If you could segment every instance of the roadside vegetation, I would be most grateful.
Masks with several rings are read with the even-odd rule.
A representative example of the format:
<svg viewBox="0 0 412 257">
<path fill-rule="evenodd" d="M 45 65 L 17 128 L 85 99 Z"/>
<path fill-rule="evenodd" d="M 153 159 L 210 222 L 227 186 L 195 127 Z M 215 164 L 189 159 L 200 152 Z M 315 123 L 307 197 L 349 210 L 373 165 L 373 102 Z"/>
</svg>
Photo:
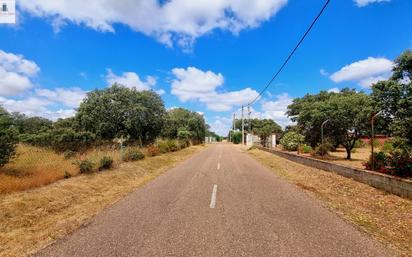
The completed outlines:
<svg viewBox="0 0 412 257">
<path fill-rule="evenodd" d="M 332 210 L 340 216 L 355 225 L 360 229 L 396 251 L 401 256 L 412 257 L 412 246 L 411 242 L 412 234 L 412 212 L 412 202 L 392 194 L 389 194 L 364 184 L 331 172 L 328 172 L 303 165 L 284 159 L 270 153 L 256 149 L 253 149 L 247 152 L 254 158 L 270 169 L 276 175 L 293 183 L 321 201 L 324 205 Z"/>
<path fill-rule="evenodd" d="M 339 93 L 322 91 L 317 94 L 308 94 L 303 97 L 294 99 L 292 104 L 288 106 L 288 115 L 297 125 L 287 127 L 281 138 L 280 142 L 284 150 L 310 154 L 314 156 L 321 156 L 328 160 L 333 153 L 343 148 L 346 153 L 347 164 L 352 160 L 352 155 L 357 149 L 369 146 L 359 139 L 372 137 L 371 127 L 372 117 L 375 117 L 375 134 L 383 135 L 388 139 L 383 143 L 369 140 L 369 145 L 374 144 L 375 150 L 372 164 L 372 156 L 367 156 L 363 160 L 363 166 L 367 169 L 398 176 L 407 177 L 412 177 L 412 51 L 406 51 L 396 59 L 392 77 L 385 81 L 379 81 L 371 87 L 372 93 L 368 94 L 351 89 L 342 89 Z M 323 126 L 323 140 L 321 132 Z"/>
<path fill-rule="evenodd" d="M 9 113 L 0 107 L 0 193 L 8 193 L 43 186 L 61 179 L 68 179 L 82 173 L 87 174 L 97 172 L 101 172 L 118 167 L 124 161 L 138 161 L 147 156 L 152 157 L 157 155 L 181 150 L 192 145 L 202 144 L 207 136 L 217 135 L 210 131 L 202 115 L 182 108 L 166 110 L 163 102 L 159 95 L 152 91 L 139 91 L 116 84 L 108 88 L 89 92 L 77 110 L 74 117 L 58 120 L 54 122 L 40 117 L 28 117 L 19 113 Z"/>
<path fill-rule="evenodd" d="M 74 176 L 69 179 L 62 179 L 47 186 L 0 195 L 0 256 L 8 257 L 27 256 L 52 243 L 56 240 L 74 231 L 84 224 L 96 214 L 154 178 L 200 151 L 204 149 L 204 145 L 197 145 L 175 152 L 171 152 L 150 157 L 142 158 L 141 154 L 134 150 L 128 156 L 134 159 L 139 159 L 138 162 L 130 161 L 119 164 L 116 168 L 108 169 L 101 172 L 94 172 L 84 175 Z M 107 153 L 93 148 L 88 154 L 90 160 L 96 164 L 101 164 L 96 160 L 101 160 Z M 61 156 L 47 150 L 49 155 L 53 155 L 56 161 L 64 161 Z M 117 157 L 112 156 L 114 160 L 119 157 L 116 152 Z M 77 167 L 73 167 L 73 170 L 77 172 Z M 67 165 L 72 164 L 68 161 Z"/>
</svg>

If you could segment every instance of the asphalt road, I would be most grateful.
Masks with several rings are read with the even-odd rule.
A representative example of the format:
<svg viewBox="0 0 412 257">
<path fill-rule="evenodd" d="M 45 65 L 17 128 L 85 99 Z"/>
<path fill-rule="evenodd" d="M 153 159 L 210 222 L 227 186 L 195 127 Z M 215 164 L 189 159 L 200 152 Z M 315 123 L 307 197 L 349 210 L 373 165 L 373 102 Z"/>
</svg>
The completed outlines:
<svg viewBox="0 0 412 257">
<path fill-rule="evenodd" d="M 267 256 L 323 256 L 327 257 L 342 256 L 393 256 L 379 244 L 328 210 L 300 189 L 278 178 L 252 158 L 231 145 L 219 144 L 210 147 L 136 191 L 95 217 L 91 223 L 40 252 L 36 256 L 98 257 L 111 256 L 157 257 L 166 256 L 231 256 L 235 257 L 246 256 L 254 257 Z"/>
</svg>

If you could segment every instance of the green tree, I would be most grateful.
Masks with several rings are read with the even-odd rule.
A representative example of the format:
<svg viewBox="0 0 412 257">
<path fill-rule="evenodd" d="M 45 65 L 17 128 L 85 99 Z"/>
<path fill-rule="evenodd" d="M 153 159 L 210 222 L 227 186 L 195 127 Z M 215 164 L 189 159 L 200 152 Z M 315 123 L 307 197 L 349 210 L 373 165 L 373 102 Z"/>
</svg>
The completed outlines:
<svg viewBox="0 0 412 257">
<path fill-rule="evenodd" d="M 407 51 L 395 60 L 395 66 L 393 71 L 393 75 L 388 81 L 380 81 L 372 86 L 372 98 L 378 110 L 382 110 L 382 119 L 389 121 L 390 123 L 389 127 L 394 135 L 406 139 L 409 145 L 412 145 L 412 64 L 412 51 Z"/>
<path fill-rule="evenodd" d="M 312 146 L 316 146 L 320 141 L 320 129 L 322 122 L 328 119 L 329 123 L 325 126 L 324 135 L 332 140 L 335 145 L 341 144 L 345 147 L 347 154 L 347 159 L 351 159 L 351 152 L 360 136 L 368 133 L 370 126 L 370 119 L 373 109 L 371 97 L 362 92 L 357 92 L 354 90 L 345 89 L 338 93 L 330 93 L 323 91 L 316 95 L 307 95 L 302 98 L 295 99 L 293 103 L 289 106 L 287 114 L 296 122 L 306 139 Z"/>
<path fill-rule="evenodd" d="M 17 131 L 14 126 L 13 123 L 13 119 L 7 111 L 5 111 L 1 106 L 0 108 L 0 167 L 7 163 L 10 159 L 15 153 L 15 150 L 17 142 Z"/>
<path fill-rule="evenodd" d="M 266 145 L 267 142 L 269 138 L 272 134 L 276 134 L 278 138 L 282 134 L 282 130 L 281 126 L 271 119 L 252 119 L 251 122 L 251 129 L 254 134 L 260 137 L 262 145 Z"/>
<path fill-rule="evenodd" d="M 84 130 L 96 134 L 99 138 L 108 140 L 123 136 L 127 137 L 131 140 L 137 140 L 144 144 L 152 142 L 160 133 L 162 129 L 166 112 L 163 102 L 159 95 L 152 91 L 139 91 L 114 84 L 114 85 L 108 88 L 100 90 L 95 90 L 87 94 L 87 96 L 80 105 L 76 115 L 74 127 L 80 131 Z"/>
<path fill-rule="evenodd" d="M 39 117 L 27 117 L 26 115 L 19 113 L 12 113 L 13 122 L 16 129 L 19 134 L 35 134 L 43 132 L 48 130 L 52 128 L 52 121 L 49 120 L 45 118 Z"/>
<path fill-rule="evenodd" d="M 162 135 L 167 138 L 174 139 L 181 138 L 184 134 L 184 137 L 190 137 L 189 139 L 193 141 L 193 143 L 199 143 L 203 142 L 206 135 L 207 125 L 202 115 L 196 112 L 191 111 L 183 108 L 173 108 L 175 109 L 168 110 L 165 119 L 165 124 L 162 131 Z"/>
</svg>

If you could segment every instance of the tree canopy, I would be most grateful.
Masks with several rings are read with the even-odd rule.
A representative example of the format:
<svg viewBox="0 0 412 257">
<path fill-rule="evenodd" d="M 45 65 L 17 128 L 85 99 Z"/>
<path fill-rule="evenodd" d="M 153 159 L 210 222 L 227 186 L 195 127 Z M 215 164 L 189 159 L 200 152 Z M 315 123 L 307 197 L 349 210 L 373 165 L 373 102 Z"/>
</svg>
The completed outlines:
<svg viewBox="0 0 412 257">
<path fill-rule="evenodd" d="M 11 157 L 15 154 L 15 148 L 17 141 L 17 131 L 13 124 L 13 120 L 10 114 L 1 107 L 0 108 L 0 167 L 7 163 Z"/>
<path fill-rule="evenodd" d="M 175 109 L 168 110 L 165 119 L 165 123 L 162 132 L 162 136 L 174 139 L 178 138 L 183 139 L 189 139 L 196 142 L 203 142 L 206 134 L 207 126 L 203 116 L 201 114 L 182 108 L 173 108 Z"/>
<path fill-rule="evenodd" d="M 382 118 L 390 121 L 389 127 L 395 136 L 407 139 L 408 143 L 412 146 L 412 64 L 412 51 L 407 51 L 395 60 L 395 66 L 393 72 L 393 76 L 388 80 L 378 82 L 372 86 L 372 98 L 377 110 L 382 110 Z"/>
<path fill-rule="evenodd" d="M 78 131 L 88 131 L 94 133 L 101 139 L 111 139 L 122 136 L 127 137 L 131 140 L 138 140 L 144 144 L 152 142 L 160 133 L 163 127 L 164 119 L 166 112 L 163 102 L 159 95 L 152 91 L 139 91 L 114 84 L 114 85 L 108 88 L 100 90 L 95 90 L 87 94 L 87 96 L 80 105 L 75 118 L 75 126 Z"/>
<path fill-rule="evenodd" d="M 324 121 L 329 120 L 324 130 L 324 136 L 330 138 L 333 144 L 337 145 L 342 144 L 345 148 L 347 152 L 347 158 L 351 159 L 351 151 L 355 145 L 356 140 L 360 138 L 361 135 L 366 134 L 370 126 L 370 118 L 373 111 L 372 101 L 370 97 L 364 93 L 349 89 L 345 89 L 338 93 L 331 93 L 323 91 L 315 95 L 307 95 L 302 98 L 295 99 L 292 104 L 288 106 L 287 114 L 292 120 L 296 122 L 306 139 L 313 147 L 321 141 L 321 125 Z"/>
</svg>

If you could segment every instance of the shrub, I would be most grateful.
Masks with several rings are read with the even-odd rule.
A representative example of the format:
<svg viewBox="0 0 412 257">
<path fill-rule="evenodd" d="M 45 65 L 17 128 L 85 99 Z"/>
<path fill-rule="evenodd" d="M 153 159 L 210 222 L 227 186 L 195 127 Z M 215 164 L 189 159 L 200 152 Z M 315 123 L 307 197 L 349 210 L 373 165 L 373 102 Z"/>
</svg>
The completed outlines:
<svg viewBox="0 0 412 257">
<path fill-rule="evenodd" d="M 113 160 L 112 158 L 108 156 L 105 156 L 100 159 L 99 168 L 100 171 L 103 170 L 111 169 L 113 166 Z"/>
<path fill-rule="evenodd" d="M 409 151 L 405 149 L 399 148 L 395 148 L 390 154 L 390 155 L 388 159 L 388 163 L 390 167 L 390 170 L 393 175 L 402 176 L 412 176 L 412 157 Z"/>
<path fill-rule="evenodd" d="M 304 136 L 296 132 L 292 132 L 294 131 L 284 134 L 280 140 L 280 144 L 282 145 L 285 150 L 290 151 L 295 151 L 297 150 L 299 145 L 301 145 L 304 141 Z"/>
<path fill-rule="evenodd" d="M 374 152 L 374 163 L 372 167 L 372 155 L 370 155 L 369 159 L 364 165 L 366 169 L 371 170 L 382 172 L 384 173 L 387 172 L 386 167 L 388 163 L 388 159 L 387 155 L 383 152 L 382 151 L 380 152 Z"/>
<path fill-rule="evenodd" d="M 299 153 L 303 153 L 307 154 L 312 152 L 312 147 L 305 144 L 304 145 L 300 145 L 298 148 Z"/>
<path fill-rule="evenodd" d="M 157 146 L 153 145 L 149 145 L 146 149 L 148 157 L 149 156 L 155 156 L 159 154 L 160 153 L 160 149 Z"/>
<path fill-rule="evenodd" d="M 394 149 L 393 143 L 389 140 L 387 142 L 386 140 L 382 146 L 381 150 L 386 153 L 389 153 L 393 151 Z"/>
<path fill-rule="evenodd" d="M 65 151 L 64 154 L 64 158 L 66 159 L 70 159 L 74 157 L 76 153 L 76 152 L 69 150 L 67 151 Z"/>
<path fill-rule="evenodd" d="M 63 128 L 61 129 L 54 129 L 44 132 L 37 134 L 29 134 L 21 135 L 20 138 L 21 142 L 36 146 L 45 147 L 49 147 L 58 152 L 70 151 L 74 151 L 74 152 L 88 148 L 95 142 L 96 138 L 95 134 L 88 132 L 77 132 L 72 129 L 68 128 Z"/>
<path fill-rule="evenodd" d="M 159 149 L 160 151 L 160 153 L 164 153 L 177 151 L 180 149 L 177 141 L 172 139 L 168 139 L 166 140 L 157 140 L 156 145 Z"/>
<path fill-rule="evenodd" d="M 164 140 L 157 140 L 156 145 L 155 145 L 159 150 L 160 153 L 165 153 L 169 152 L 169 150 L 167 142 Z"/>
<path fill-rule="evenodd" d="M 80 173 L 89 173 L 93 172 L 94 164 L 94 163 L 88 160 L 84 160 L 79 163 L 79 167 Z"/>
<path fill-rule="evenodd" d="M 357 139 L 354 145 L 354 148 L 361 148 L 365 146 L 365 144 L 362 140 L 358 139 L 358 141 Z"/>
<path fill-rule="evenodd" d="M 232 136 L 232 142 L 235 144 L 240 144 L 242 140 L 242 133 L 240 132 L 234 132 Z"/>
<path fill-rule="evenodd" d="M 333 148 L 334 148 L 332 144 L 328 143 L 323 143 L 325 144 L 319 144 L 315 149 L 315 154 L 320 156 L 324 156 L 328 155 L 329 152 L 333 150 Z"/>
<path fill-rule="evenodd" d="M 166 142 L 168 150 L 168 151 L 173 152 L 180 150 L 178 142 L 176 140 L 168 139 Z"/>
<path fill-rule="evenodd" d="M 71 173 L 70 173 L 67 171 L 65 171 L 64 174 L 64 179 L 68 179 L 68 178 L 72 177 Z"/>
<path fill-rule="evenodd" d="M 10 116 L 5 110 L 0 107 L 0 167 L 9 162 L 10 158 L 14 157 L 17 141 L 17 132 L 13 127 L 13 125 L 12 120 Z"/>
<path fill-rule="evenodd" d="M 124 157 L 124 161 L 137 161 L 145 158 L 145 156 L 141 151 L 132 149 L 128 149 L 130 150 L 127 150 Z"/>
</svg>

